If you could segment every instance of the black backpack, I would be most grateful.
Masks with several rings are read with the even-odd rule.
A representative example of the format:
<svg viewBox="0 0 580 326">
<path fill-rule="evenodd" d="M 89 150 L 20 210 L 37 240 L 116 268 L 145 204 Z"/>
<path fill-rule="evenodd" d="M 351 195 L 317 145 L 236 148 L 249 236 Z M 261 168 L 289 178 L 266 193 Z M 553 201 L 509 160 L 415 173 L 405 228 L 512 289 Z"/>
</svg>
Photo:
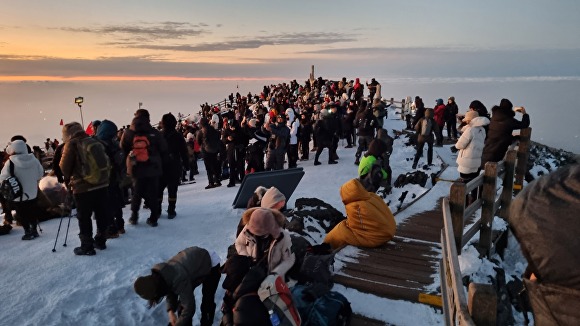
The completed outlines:
<svg viewBox="0 0 580 326">
<path fill-rule="evenodd" d="M 10 160 L 8 160 L 10 165 L 9 170 L 10 176 L 1 183 L 0 188 L 0 193 L 5 200 L 10 201 L 14 201 L 18 198 L 20 198 L 21 202 L 24 194 L 22 186 L 19 180 L 14 174 L 14 163 Z"/>
</svg>

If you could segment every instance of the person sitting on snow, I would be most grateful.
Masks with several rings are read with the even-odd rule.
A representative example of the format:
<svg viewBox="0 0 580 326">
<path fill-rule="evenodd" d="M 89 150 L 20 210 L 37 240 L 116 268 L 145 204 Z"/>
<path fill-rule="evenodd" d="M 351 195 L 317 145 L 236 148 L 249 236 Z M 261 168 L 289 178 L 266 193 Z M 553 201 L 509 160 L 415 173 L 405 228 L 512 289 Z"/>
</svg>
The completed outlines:
<svg viewBox="0 0 580 326">
<path fill-rule="evenodd" d="M 194 246 L 183 250 L 166 262 L 154 265 L 150 275 L 138 277 L 134 283 L 134 290 L 140 297 L 148 301 L 150 308 L 155 306 L 166 296 L 168 317 L 171 326 L 179 326 L 192 325 L 192 320 L 196 310 L 194 291 L 197 286 L 202 285 L 201 326 L 212 326 L 216 307 L 214 297 L 221 277 L 220 268 L 220 258 L 215 252 Z"/>
<path fill-rule="evenodd" d="M 254 262 L 260 264 L 264 264 L 269 274 L 274 273 L 284 277 L 295 261 L 295 256 L 291 249 L 292 243 L 290 233 L 282 228 L 287 219 L 280 211 L 273 209 L 259 207 L 255 207 L 244 212 L 242 218 L 245 225 L 235 242 L 236 252 L 240 255 L 251 256 Z"/>
<path fill-rule="evenodd" d="M 371 189 L 377 189 L 382 179 L 382 172 L 379 165 L 374 164 L 370 171 L 358 178 L 352 179 L 343 184 L 340 189 L 340 195 L 345 206 L 347 218 L 335 226 L 326 236 L 323 242 L 328 244 L 334 249 L 338 249 L 348 245 L 358 246 L 370 248 L 382 245 L 389 241 L 394 237 L 396 229 L 396 225 L 394 217 L 389 208 L 381 197 L 374 193 Z"/>
</svg>

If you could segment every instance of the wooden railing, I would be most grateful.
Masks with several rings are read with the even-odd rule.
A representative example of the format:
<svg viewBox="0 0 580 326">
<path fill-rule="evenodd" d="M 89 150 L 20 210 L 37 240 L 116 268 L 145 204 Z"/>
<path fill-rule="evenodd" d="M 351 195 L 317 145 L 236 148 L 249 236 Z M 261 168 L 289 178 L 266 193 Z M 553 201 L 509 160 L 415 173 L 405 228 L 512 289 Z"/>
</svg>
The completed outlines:
<svg viewBox="0 0 580 326">
<path fill-rule="evenodd" d="M 440 271 L 443 307 L 446 325 L 453 325 L 458 324 L 467 325 L 495 324 L 496 310 L 496 299 L 495 292 L 490 285 L 470 283 L 468 295 L 466 295 L 462 280 L 458 257 L 463 247 L 479 232 L 479 241 L 476 246 L 481 255 L 489 258 L 493 253 L 497 252 L 503 255 L 503 247 L 507 234 L 507 230 L 492 237 L 492 222 L 495 215 L 507 220 L 509 216 L 509 209 L 514 190 L 514 184 L 523 179 L 527 169 L 527 161 L 531 131 L 531 127 L 521 131 L 518 147 L 518 151 L 510 150 L 506 155 L 505 160 L 497 163 L 491 162 L 486 163 L 484 173 L 467 184 L 456 182 L 452 184 L 449 198 L 444 198 L 442 202 L 442 209 L 444 225 L 441 235 L 442 257 L 440 264 Z M 465 220 L 472 218 L 476 212 L 481 209 L 481 215 L 468 230 L 464 231 Z M 469 193 L 477 189 L 481 193 L 466 206 L 466 199 Z M 497 183 L 498 177 L 502 179 L 502 188 L 498 197 Z"/>
</svg>

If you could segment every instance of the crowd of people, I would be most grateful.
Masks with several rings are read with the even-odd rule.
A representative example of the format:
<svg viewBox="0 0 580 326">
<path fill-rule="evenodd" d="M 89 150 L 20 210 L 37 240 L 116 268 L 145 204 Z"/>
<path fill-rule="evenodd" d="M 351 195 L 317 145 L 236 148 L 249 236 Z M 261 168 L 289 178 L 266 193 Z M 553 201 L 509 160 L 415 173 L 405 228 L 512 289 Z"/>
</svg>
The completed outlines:
<svg viewBox="0 0 580 326">
<path fill-rule="evenodd" d="M 208 182 L 206 189 L 220 187 L 223 180 L 228 180 L 227 187 L 235 187 L 249 173 L 297 167 L 297 161 L 308 161 L 313 151 L 315 166 L 321 165 L 320 158 L 324 148 L 328 150 L 328 164 L 336 164 L 339 159 L 337 152 L 340 139 L 346 139 L 346 148 L 357 147 L 354 157 L 359 176 L 341 186 L 340 194 L 346 207 L 347 219 L 331 230 L 323 241 L 333 249 L 339 249 L 346 245 L 373 247 L 386 243 L 394 236 L 396 227 L 393 215 L 383 199 L 375 194 L 381 187 L 390 192 L 392 175 L 389 160 L 394 140 L 382 126 L 390 105 L 381 96 L 381 85 L 374 78 L 367 85 L 368 97 L 359 79 L 333 81 L 320 78 L 308 80 L 302 85 L 295 81 L 264 87 L 260 94 L 230 94 L 223 106 L 203 104 L 198 115 L 178 119 L 171 113 L 164 114 L 157 125 L 152 124 L 149 110 L 139 108 L 130 125 L 119 129 L 111 120 L 93 121 L 90 134 L 77 121 L 63 125 L 61 143 L 47 139 L 44 150 L 53 152 L 52 173 L 65 185 L 71 195 L 79 225 L 80 247 L 73 249 L 76 255 L 96 255 L 95 249 L 105 250 L 107 240 L 125 233 L 124 205 L 130 201 L 131 215 L 126 222 L 137 225 L 142 202 L 151 210 L 145 223 L 155 228 L 161 215 L 164 190 L 168 193 L 167 216 L 171 219 L 176 217 L 177 192 L 179 183 L 194 181 L 198 172 L 198 161 L 203 158 Z M 459 151 L 457 160 L 460 176 L 466 182 L 476 177 L 485 163 L 501 160 L 512 140 L 512 131 L 529 126 L 529 117 L 523 107 L 515 109 L 524 115 L 521 121 L 514 118 L 513 105 L 506 98 L 493 108 L 491 117 L 480 100 L 471 102 L 468 113 L 460 114 L 453 95 L 445 105 L 442 99 L 436 99 L 434 108 L 427 108 L 418 95 L 412 102 L 410 96 L 404 101 L 401 114 L 417 148 L 412 167 L 416 169 L 427 143 L 427 165 L 432 165 L 433 146 L 442 146 L 446 129 L 448 141 L 458 141 L 451 149 Z M 170 324 L 188 324 L 196 309 L 191 291 L 199 284 L 204 284 L 204 301 L 202 305 L 202 325 L 211 325 L 215 308 L 213 296 L 217 285 L 219 260 L 213 252 L 194 247 L 185 250 L 166 263 L 154 266 L 151 276 L 139 278 L 135 284 L 135 291 L 153 305 L 167 295 Z M 268 272 L 285 276 L 295 262 L 289 231 L 284 229 L 285 217 L 280 211 L 285 205 L 285 197 L 275 188 L 258 188 L 240 221 L 235 246 L 237 255 L 252 257 L 253 263 L 262 262 Z M 6 150 L 0 181 L 15 175 L 22 185 L 22 196 L 10 201 L 2 198 L 5 225 L 13 224 L 12 209 L 16 210 L 18 220 L 24 230 L 23 240 L 31 240 L 39 236 L 35 217 L 38 182 L 45 173 L 35 150 L 31 150 L 23 136 L 14 136 Z M 196 279 L 195 283 L 176 290 L 175 282 L 183 286 L 184 279 Z M 177 297 L 185 307 L 177 317 Z M 97 223 L 93 234 L 93 216 Z M 191 269 L 182 267 L 187 264 L 193 264 Z"/>
</svg>

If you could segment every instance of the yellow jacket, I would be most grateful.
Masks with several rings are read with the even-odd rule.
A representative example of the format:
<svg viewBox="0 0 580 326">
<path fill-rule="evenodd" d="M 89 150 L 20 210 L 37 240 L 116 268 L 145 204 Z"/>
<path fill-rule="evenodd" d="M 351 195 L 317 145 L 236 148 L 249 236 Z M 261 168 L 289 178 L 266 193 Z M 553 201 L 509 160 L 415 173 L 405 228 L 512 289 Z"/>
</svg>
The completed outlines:
<svg viewBox="0 0 580 326">
<path fill-rule="evenodd" d="M 358 179 L 351 179 L 341 186 L 340 193 L 341 197 L 346 209 L 347 218 L 334 227 L 325 237 L 324 242 L 329 244 L 334 248 L 338 248 L 344 245 L 351 245 L 365 247 L 377 247 L 391 240 L 395 236 L 396 225 L 393 214 L 382 198 L 375 194 L 366 190 Z"/>
</svg>

